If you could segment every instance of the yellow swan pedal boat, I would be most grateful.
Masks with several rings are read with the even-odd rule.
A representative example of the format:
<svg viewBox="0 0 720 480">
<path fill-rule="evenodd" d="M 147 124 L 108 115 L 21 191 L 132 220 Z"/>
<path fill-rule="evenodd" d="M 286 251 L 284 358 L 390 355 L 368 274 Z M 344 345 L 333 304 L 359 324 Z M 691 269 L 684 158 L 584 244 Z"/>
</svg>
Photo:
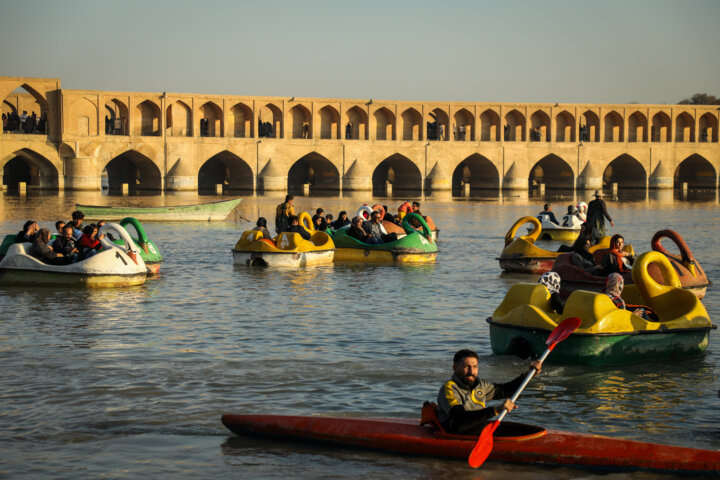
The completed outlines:
<svg viewBox="0 0 720 480">
<path fill-rule="evenodd" d="M 302 212 L 299 216 L 300 224 L 312 235 L 310 240 L 304 240 L 300 234 L 292 232 L 282 232 L 273 239 L 264 238 L 262 232 L 254 230 L 244 231 L 232 251 L 234 264 L 254 266 L 297 267 L 325 264 L 331 264 L 334 258 L 335 246 L 331 237 L 325 232 L 315 230 L 308 212 Z"/>
<path fill-rule="evenodd" d="M 701 354 L 706 350 L 709 339 L 709 331 L 714 328 L 702 303 L 692 292 L 682 288 L 679 279 L 667 257 L 658 252 L 652 251 L 641 254 L 632 269 L 634 284 L 625 286 L 621 296 L 629 309 L 642 305 L 652 311 L 649 321 L 627 309 L 618 309 L 606 294 L 577 290 L 568 297 L 562 316 L 551 309 L 549 292 L 543 285 L 520 283 L 512 286 L 501 304 L 489 319 L 492 352 L 499 355 L 540 356 L 546 347 L 545 338 L 564 318 L 577 317 L 582 320 L 580 327 L 567 339 L 560 343 L 549 358 L 551 362 L 598 365 L 628 363 L 661 358 L 666 360 Z M 647 271 L 650 265 L 657 267 L 663 275 L 663 284 L 656 282 Z"/>
<path fill-rule="evenodd" d="M 535 245 L 536 241 L 541 237 L 542 229 L 540 221 L 536 217 L 525 216 L 516 221 L 505 236 L 505 246 L 500 255 L 497 259 L 502 269 L 508 272 L 540 274 L 550 271 L 557 257 L 563 253 L 546 250 Z M 610 237 L 606 236 L 602 238 L 598 244 L 591 247 L 590 252 L 601 249 L 610 247 Z M 532 229 L 527 235 L 514 238 L 519 228 L 528 223 L 532 224 Z"/>
</svg>

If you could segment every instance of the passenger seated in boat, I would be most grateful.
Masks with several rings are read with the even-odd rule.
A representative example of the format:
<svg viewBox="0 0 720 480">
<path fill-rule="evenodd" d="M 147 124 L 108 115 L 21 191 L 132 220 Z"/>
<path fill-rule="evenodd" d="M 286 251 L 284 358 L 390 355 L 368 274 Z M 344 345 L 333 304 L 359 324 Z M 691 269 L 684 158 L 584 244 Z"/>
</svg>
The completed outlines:
<svg viewBox="0 0 720 480">
<path fill-rule="evenodd" d="M 541 222 L 546 218 L 549 221 L 559 226 L 559 224 L 552 210 L 552 206 L 550 203 L 546 203 L 542 212 L 539 213 L 537 217 Z"/>
<path fill-rule="evenodd" d="M 83 233 L 76 244 L 80 252 L 80 259 L 84 260 L 91 257 L 96 254 L 98 250 L 102 248 L 100 241 L 96 238 L 97 232 L 97 226 L 93 225 L 86 225 L 83 230 Z"/>
<path fill-rule="evenodd" d="M 438 417 L 444 429 L 450 433 L 472 435 L 479 435 L 490 419 L 506 409 L 510 412 L 518 407 L 509 399 L 525 378 L 527 373 L 522 374 L 510 382 L 504 383 L 491 383 L 477 378 L 478 368 L 478 355 L 473 351 L 464 349 L 457 352 L 453 359 L 453 377 L 439 389 L 437 400 L 438 408 Z M 534 370 L 539 374 L 541 370 L 542 363 L 536 360 L 531 362 L 529 371 Z M 487 407 L 485 402 L 505 398 L 502 405 L 497 407 Z"/>
<path fill-rule="evenodd" d="M 311 234 L 303 227 L 299 225 L 299 219 L 297 215 L 293 215 L 289 217 L 289 225 L 285 231 L 287 232 L 296 233 L 300 234 L 303 239 L 307 240 L 311 240 Z"/>
<path fill-rule="evenodd" d="M 551 295 L 550 300 L 551 307 L 557 314 L 562 314 L 565 306 L 565 300 L 560 295 L 561 278 L 557 272 L 545 272 L 540 278 L 538 282 L 546 287 Z"/>
<path fill-rule="evenodd" d="M 591 240 L 591 234 L 589 229 L 587 223 L 581 223 L 580 230 L 578 236 L 575 240 L 572 246 L 562 245 L 558 248 L 557 252 L 574 252 L 581 248 L 587 238 Z"/>
<path fill-rule="evenodd" d="M 363 222 L 362 226 L 363 228 L 369 236 L 369 240 L 365 243 L 378 244 L 397 240 L 397 234 L 388 234 L 384 227 L 380 218 L 380 211 L 372 211 L 370 221 Z"/>
<path fill-rule="evenodd" d="M 73 211 L 72 214 L 72 220 L 67 223 L 72 225 L 74 229 L 74 237 L 76 241 L 79 240 L 82 235 L 82 224 L 84 217 L 83 212 L 79 211 Z"/>
<path fill-rule="evenodd" d="M 383 208 L 385 213 L 383 219 L 381 220 L 386 221 L 387 221 L 395 223 L 396 222 L 396 218 L 389 212 L 388 207 L 389 206 L 384 205 Z"/>
<path fill-rule="evenodd" d="M 77 261 L 79 253 L 76 243 L 73 237 L 73 227 L 70 225 L 66 225 L 63 229 L 62 234 L 53 241 L 52 246 L 53 251 L 60 253 L 74 261 Z"/>
<path fill-rule="evenodd" d="M 572 264 L 581 269 L 587 272 L 598 276 L 604 267 L 595 263 L 593 255 L 589 252 L 592 242 L 589 238 L 585 237 L 579 246 L 577 245 L 571 258 Z"/>
<path fill-rule="evenodd" d="M 112 242 L 116 241 L 114 237 L 111 233 L 107 232 L 109 233 L 104 233 L 98 237 L 101 239 L 106 236 Z M 99 232 L 102 228 L 107 222 L 103 220 L 100 220 L 96 225 Z"/>
<path fill-rule="evenodd" d="M 314 226 L 316 230 L 323 231 L 327 228 L 327 225 L 324 216 L 324 211 L 321 207 L 316 209 L 316 214 L 312 217 L 312 221 Z"/>
<path fill-rule="evenodd" d="M 575 208 L 572 204 L 567 207 L 567 213 L 563 216 L 562 227 L 572 227 L 576 222 L 577 217 Z"/>
<path fill-rule="evenodd" d="M 363 228 L 365 222 L 361 216 L 355 216 L 352 221 L 351 225 L 347 231 L 347 235 L 356 239 L 364 243 L 372 243 L 372 237 L 368 233 L 365 228 Z"/>
<path fill-rule="evenodd" d="M 15 243 L 34 243 L 36 235 L 39 230 L 39 225 L 34 221 L 28 220 L 24 225 L 22 230 L 16 235 Z"/>
<path fill-rule="evenodd" d="M 50 230 L 46 228 L 41 228 L 37 234 L 33 244 L 29 249 L 27 253 L 36 258 L 44 263 L 52 265 L 65 265 L 71 263 L 73 259 L 66 257 L 61 253 L 53 251 L 51 247 L 47 245 L 51 238 Z"/>
<path fill-rule="evenodd" d="M 251 230 L 255 231 L 259 231 L 262 232 L 264 238 L 273 240 L 271 239 L 273 238 L 267 228 L 267 222 L 265 218 L 263 217 L 259 217 L 256 223 L 256 227 L 255 227 Z"/>
<path fill-rule="evenodd" d="M 66 224 L 64 221 L 60 220 L 55 222 L 55 225 L 57 233 L 58 236 L 62 236 L 63 232 L 64 232 L 64 228 Z"/>
<path fill-rule="evenodd" d="M 351 223 L 352 222 L 348 219 L 346 211 L 341 211 L 338 216 L 337 220 L 333 221 L 332 228 L 335 230 L 337 230 Z"/>
<path fill-rule="evenodd" d="M 622 276 L 616 272 L 609 274 L 603 291 L 613 302 L 617 308 L 621 309 L 632 310 L 632 313 L 641 317 L 646 320 L 650 320 L 648 309 L 644 307 L 639 307 L 633 306 L 629 308 L 621 297 L 621 294 L 624 288 L 624 281 Z"/>
<path fill-rule="evenodd" d="M 326 229 L 328 228 L 332 228 L 333 221 L 333 217 L 334 218 L 332 214 L 326 214 L 325 219 L 326 225 Z"/>
<path fill-rule="evenodd" d="M 609 252 L 604 257 L 602 262 L 603 270 L 603 274 L 616 273 L 621 273 L 630 272 L 632 269 L 632 265 L 634 262 L 634 256 L 628 252 L 623 251 L 624 241 L 623 235 L 616 234 L 611 237 Z"/>
</svg>

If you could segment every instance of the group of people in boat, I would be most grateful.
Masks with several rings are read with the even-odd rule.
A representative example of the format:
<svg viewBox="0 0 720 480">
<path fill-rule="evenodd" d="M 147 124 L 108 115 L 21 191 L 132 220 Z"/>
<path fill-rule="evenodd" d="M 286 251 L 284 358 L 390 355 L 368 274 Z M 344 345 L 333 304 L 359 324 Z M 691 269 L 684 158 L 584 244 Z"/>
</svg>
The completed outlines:
<svg viewBox="0 0 720 480">
<path fill-rule="evenodd" d="M 580 202 L 577 206 L 570 205 L 563 219 L 562 223 L 558 222 L 552 209 L 552 204 L 546 203 L 543 210 L 538 214 L 537 218 L 541 221 L 546 220 L 558 226 L 571 226 L 575 224 L 575 218 L 579 219 L 582 223 L 586 234 L 590 236 L 593 245 L 598 243 L 605 235 L 605 219 L 614 227 L 614 223 L 607 210 L 607 206 L 603 198 L 603 191 L 598 189 L 594 193 L 595 199 L 591 201 L 585 206 L 584 202 Z"/>
<path fill-rule="evenodd" d="M 40 228 L 39 224 L 31 219 L 25 222 L 22 230 L 16 235 L 15 243 L 28 243 L 32 245 L 26 250 L 28 254 L 47 264 L 54 265 L 66 265 L 87 259 L 96 254 L 101 248 L 101 239 L 106 235 L 97 233 L 106 222 L 102 220 L 96 224 L 83 225 L 84 215 L 81 211 L 73 211 L 72 220 L 67 222 L 60 220 L 55 223 L 55 238 L 49 228 Z"/>
<path fill-rule="evenodd" d="M 350 219 L 346 211 L 341 211 L 336 219 L 330 212 L 326 214 L 320 206 L 311 219 L 315 230 L 322 231 L 330 230 L 334 231 L 347 227 L 347 234 L 352 237 L 364 243 L 371 244 L 379 244 L 393 241 L 397 239 L 397 234 L 387 232 L 383 226 L 383 221 L 393 222 L 399 225 L 406 214 L 411 213 L 421 214 L 419 201 L 412 202 L 406 201 L 398 207 L 398 215 L 393 217 L 386 205 L 382 210 L 374 210 L 369 214 L 369 218 L 359 215 Z M 276 207 L 275 230 L 277 234 L 284 232 L 292 232 L 300 234 L 303 238 L 308 240 L 312 237 L 309 232 L 299 224 L 299 218 L 294 209 L 294 195 L 286 195 L 285 200 Z M 253 230 L 262 231 L 265 238 L 272 238 L 267 228 L 267 220 L 263 217 L 259 217 Z M 417 224 L 413 224 L 417 228 L 421 227 Z"/>
</svg>

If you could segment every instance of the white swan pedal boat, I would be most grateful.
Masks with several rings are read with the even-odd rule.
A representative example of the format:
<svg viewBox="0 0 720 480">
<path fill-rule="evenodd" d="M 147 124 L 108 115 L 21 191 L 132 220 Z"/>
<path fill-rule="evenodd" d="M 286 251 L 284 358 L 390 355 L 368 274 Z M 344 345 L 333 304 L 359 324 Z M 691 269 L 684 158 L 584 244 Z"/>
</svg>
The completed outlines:
<svg viewBox="0 0 720 480">
<path fill-rule="evenodd" d="M 126 230 L 117 223 L 106 223 L 99 233 L 113 232 L 125 241 L 125 246 L 114 245 L 106 236 L 100 240 L 102 247 L 97 254 L 79 262 L 66 265 L 51 265 L 43 262 L 27 253 L 31 246 L 30 242 L 11 245 L 0 264 L 0 285 L 11 286 L 74 286 L 97 287 L 121 287 L 144 284 L 147 273 L 146 266 L 140 255 L 139 250 Z"/>
</svg>

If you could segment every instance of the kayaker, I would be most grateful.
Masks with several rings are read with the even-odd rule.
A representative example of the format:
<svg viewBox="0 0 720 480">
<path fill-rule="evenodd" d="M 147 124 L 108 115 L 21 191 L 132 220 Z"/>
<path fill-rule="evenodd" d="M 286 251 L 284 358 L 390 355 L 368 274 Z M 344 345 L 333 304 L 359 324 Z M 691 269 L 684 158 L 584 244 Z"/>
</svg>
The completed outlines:
<svg viewBox="0 0 720 480">
<path fill-rule="evenodd" d="M 303 227 L 299 225 L 299 218 L 293 214 L 289 219 L 290 225 L 286 228 L 286 232 L 296 233 L 300 234 L 303 239 L 307 240 L 311 240 L 311 234 Z"/>
<path fill-rule="evenodd" d="M 556 313 L 561 314 L 563 313 L 565 302 L 560 295 L 561 278 L 557 272 L 545 272 L 540 278 L 538 282 L 546 287 L 550 294 L 550 303 L 551 307 Z"/>
<path fill-rule="evenodd" d="M 590 226 L 590 230 L 593 240 L 593 244 L 597 244 L 605 235 L 605 218 L 609 221 L 611 226 L 614 227 L 614 223 L 608 213 L 606 204 L 602 197 L 603 197 L 602 190 L 599 189 L 594 192 L 595 199 L 589 203 L 587 213 L 587 222 Z"/>
<path fill-rule="evenodd" d="M 549 202 L 544 205 L 543 211 L 538 214 L 537 218 L 542 222 L 545 218 L 554 224 L 560 226 L 552 210 L 552 206 Z"/>
<path fill-rule="evenodd" d="M 491 418 L 499 414 L 504 407 L 510 412 L 518 407 L 509 398 L 517 389 L 524 379 L 527 373 L 522 374 L 510 382 L 500 384 L 492 383 L 477 378 L 478 368 L 478 354 L 471 350 L 464 349 L 457 352 L 453 359 L 453 377 L 443 385 L 438 393 L 438 417 L 445 430 L 450 433 L 473 435 L 479 435 Z M 505 398 L 502 406 L 494 407 L 487 407 L 486 402 L 491 400 Z M 540 374 L 542 363 L 536 360 L 530 363 L 530 369 Z"/>
<path fill-rule="evenodd" d="M 263 233 L 263 238 L 269 239 L 273 238 L 268 229 L 267 228 L 267 223 L 265 218 L 263 217 L 259 217 L 256 223 L 256 227 L 255 227 L 251 230 L 255 231 L 259 231 Z"/>
<path fill-rule="evenodd" d="M 276 208 L 275 229 L 278 234 L 286 230 L 290 223 L 290 217 L 295 215 L 293 204 L 294 198 L 292 195 L 286 195 L 284 203 L 279 204 Z"/>
</svg>

